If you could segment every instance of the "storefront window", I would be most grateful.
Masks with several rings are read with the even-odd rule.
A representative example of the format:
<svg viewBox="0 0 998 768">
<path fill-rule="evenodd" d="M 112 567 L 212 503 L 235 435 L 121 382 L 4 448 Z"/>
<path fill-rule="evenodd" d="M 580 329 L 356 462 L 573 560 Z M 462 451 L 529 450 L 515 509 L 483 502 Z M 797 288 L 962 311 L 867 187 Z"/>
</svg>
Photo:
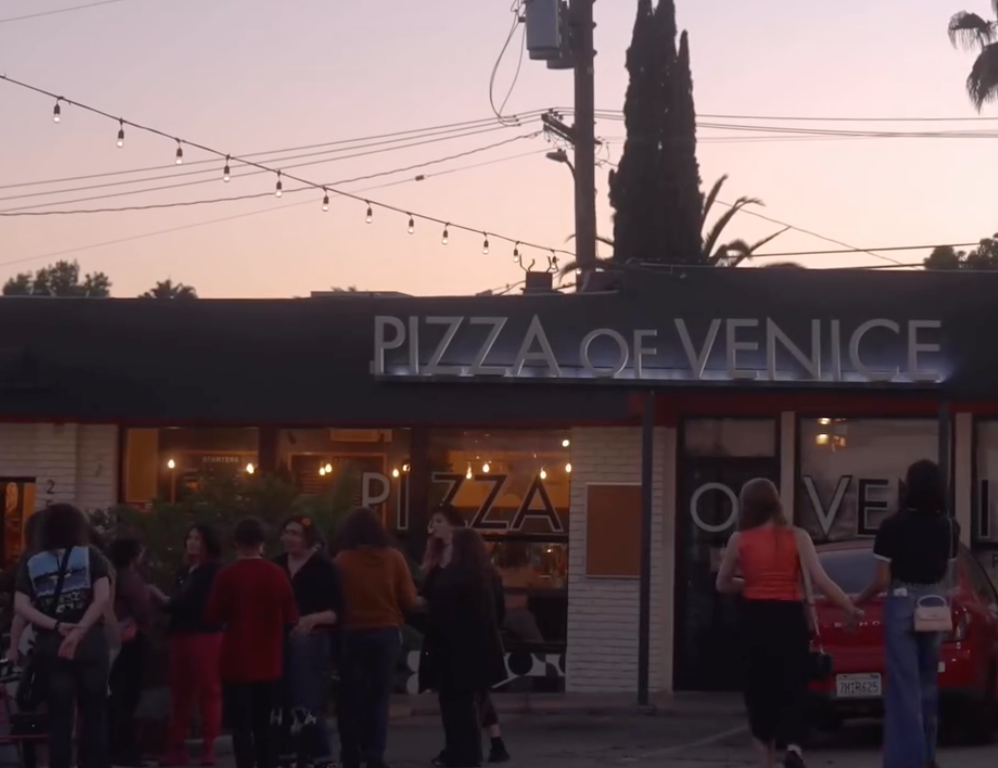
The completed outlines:
<svg viewBox="0 0 998 768">
<path fill-rule="evenodd" d="M 493 562 L 503 577 L 507 598 L 506 634 L 512 644 L 557 644 L 565 642 L 567 627 L 568 527 L 571 473 L 569 432 L 556 430 L 438 431 L 430 432 L 429 445 L 430 486 L 429 493 L 430 509 L 441 503 L 452 504 L 463 516 L 467 524 L 480 532 L 489 546 Z"/>
<path fill-rule="evenodd" d="M 411 472 L 409 431 L 404 429 L 345 429 L 333 428 L 281 430 L 278 437 L 278 469 L 305 494 L 330 495 L 341 513 L 358 506 L 367 506 L 379 513 L 388 528 L 398 534 L 404 534 L 409 528 L 409 495 Z"/>
<path fill-rule="evenodd" d="M 817 541 L 836 540 L 875 535 L 881 521 L 896 510 L 901 481 L 910 464 L 921 459 L 936 460 L 938 453 L 938 422 L 932 419 L 885 420 L 828 418 L 801 419 L 799 431 L 799 481 L 796 496 L 797 520 Z"/>
<path fill-rule="evenodd" d="M 976 483 L 972 521 L 971 539 L 975 556 L 984 568 L 994 584 L 998 585 L 998 421 L 979 421 L 976 425 Z"/>
<path fill-rule="evenodd" d="M 125 503 L 144 505 L 156 499 L 179 502 L 188 492 L 196 490 L 211 478 L 231 477 L 241 473 L 253 473 L 257 470 L 259 437 L 256 428 L 133 428 L 126 431 L 123 492 Z"/>
</svg>

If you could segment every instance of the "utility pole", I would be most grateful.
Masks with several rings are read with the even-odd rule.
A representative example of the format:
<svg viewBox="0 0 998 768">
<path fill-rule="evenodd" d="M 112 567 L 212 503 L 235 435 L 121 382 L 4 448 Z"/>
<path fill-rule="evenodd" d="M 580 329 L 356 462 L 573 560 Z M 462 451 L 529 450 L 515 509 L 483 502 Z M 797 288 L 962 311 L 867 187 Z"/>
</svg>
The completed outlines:
<svg viewBox="0 0 998 768">
<path fill-rule="evenodd" d="M 584 291 L 596 264 L 597 228 L 595 198 L 595 106 L 594 83 L 594 0 L 571 0 L 570 13 L 570 40 L 574 62 L 575 141 L 575 232 L 576 256 L 580 271 L 579 288 Z"/>
<path fill-rule="evenodd" d="M 545 115 L 545 127 L 574 147 L 575 208 L 575 233 L 577 264 L 581 273 L 577 289 L 584 292 L 597 263 L 597 230 L 595 196 L 595 155 L 598 142 L 595 137 L 594 50 L 594 0 L 525 0 L 528 51 L 531 59 L 546 61 L 548 69 L 559 70 L 572 69 L 574 73 L 574 97 L 575 125 L 569 129 L 554 115 Z"/>
</svg>

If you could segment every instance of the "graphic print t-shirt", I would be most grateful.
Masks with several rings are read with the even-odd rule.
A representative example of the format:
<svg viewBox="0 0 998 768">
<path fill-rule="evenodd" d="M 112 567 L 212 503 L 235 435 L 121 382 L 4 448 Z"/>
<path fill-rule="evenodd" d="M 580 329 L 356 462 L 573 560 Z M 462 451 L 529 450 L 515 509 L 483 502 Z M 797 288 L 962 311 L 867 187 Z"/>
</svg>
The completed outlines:
<svg viewBox="0 0 998 768">
<path fill-rule="evenodd" d="M 43 551 L 28 558 L 18 574 L 17 591 L 28 595 L 36 608 L 64 623 L 74 623 L 80 621 L 93 599 L 93 584 L 100 579 L 109 577 L 108 561 L 98 550 L 92 547 L 74 547 L 69 554 L 61 592 L 57 601 L 52 605 L 65 550 Z"/>
</svg>

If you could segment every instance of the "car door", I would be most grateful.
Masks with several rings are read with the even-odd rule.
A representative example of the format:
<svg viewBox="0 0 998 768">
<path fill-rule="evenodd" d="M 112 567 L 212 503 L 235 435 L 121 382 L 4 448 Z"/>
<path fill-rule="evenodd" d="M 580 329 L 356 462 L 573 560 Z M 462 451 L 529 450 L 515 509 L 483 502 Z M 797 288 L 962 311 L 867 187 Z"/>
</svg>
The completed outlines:
<svg viewBox="0 0 998 768">
<path fill-rule="evenodd" d="M 978 634 L 978 639 L 974 645 L 975 652 L 980 653 L 991 662 L 990 667 L 998 672 L 998 595 L 990 578 L 976 559 L 968 550 L 962 549 L 958 562 L 970 588 L 972 604 L 966 607 L 972 611 L 973 621 L 983 627 L 984 631 Z"/>
</svg>

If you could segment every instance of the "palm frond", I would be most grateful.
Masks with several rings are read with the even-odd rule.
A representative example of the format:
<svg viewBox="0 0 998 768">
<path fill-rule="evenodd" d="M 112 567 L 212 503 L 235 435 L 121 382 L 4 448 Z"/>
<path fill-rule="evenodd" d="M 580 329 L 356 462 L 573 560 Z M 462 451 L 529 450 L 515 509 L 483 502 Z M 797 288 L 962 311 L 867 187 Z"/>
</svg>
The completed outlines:
<svg viewBox="0 0 998 768">
<path fill-rule="evenodd" d="M 948 28 L 949 37 L 953 46 L 962 46 L 967 49 L 984 48 L 987 44 L 995 41 L 998 31 L 995 23 L 988 21 L 979 15 L 971 12 L 962 11 L 951 17 Z"/>
<path fill-rule="evenodd" d="M 596 240 L 600 243 L 614 247 L 615 243 L 613 239 L 608 237 L 602 236 L 597 235 Z M 576 239 L 576 235 L 574 233 L 568 236 L 564 242 L 568 243 Z"/>
<path fill-rule="evenodd" d="M 985 104 L 991 102 L 998 102 L 998 43 L 993 42 L 984 46 L 974 63 L 966 83 L 968 94 L 976 109 L 980 112 Z"/>
<path fill-rule="evenodd" d="M 768 236 L 763 238 L 750 246 L 750 254 L 753 255 L 761 248 L 783 234 L 792 228 L 788 226 L 776 232 L 775 232 Z"/>
<path fill-rule="evenodd" d="M 559 267 L 557 274 L 559 280 L 576 271 L 580 268 L 578 261 L 572 260 Z M 606 269 L 613 266 L 612 257 L 605 257 L 603 258 L 597 258 L 596 270 Z"/>
<path fill-rule="evenodd" d="M 701 233 L 705 227 L 707 218 L 723 186 L 728 179 L 728 175 L 722 175 L 714 184 L 706 197 L 704 201 L 701 218 Z"/>
<path fill-rule="evenodd" d="M 757 198 L 742 197 L 737 199 L 715 222 L 703 240 L 702 252 L 708 256 L 714 253 L 724 231 L 733 218 L 744 208 L 750 205 L 764 206 L 763 202 Z"/>
</svg>

